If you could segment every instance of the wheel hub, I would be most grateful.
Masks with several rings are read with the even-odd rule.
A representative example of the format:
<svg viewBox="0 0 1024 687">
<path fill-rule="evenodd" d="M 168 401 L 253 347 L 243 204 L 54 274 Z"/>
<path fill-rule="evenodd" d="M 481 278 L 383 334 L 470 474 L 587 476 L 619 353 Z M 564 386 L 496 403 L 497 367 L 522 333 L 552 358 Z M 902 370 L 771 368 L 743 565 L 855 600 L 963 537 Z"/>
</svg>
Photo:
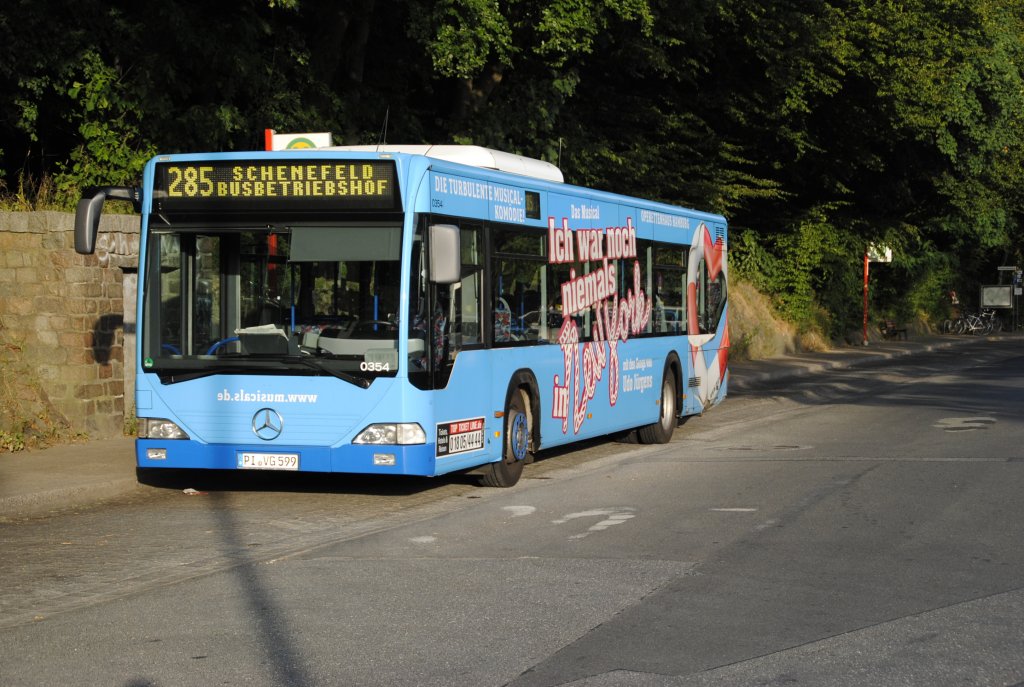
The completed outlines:
<svg viewBox="0 0 1024 687">
<path fill-rule="evenodd" d="M 526 418 L 525 414 L 519 413 L 513 418 L 511 430 L 511 448 L 513 457 L 518 461 L 525 460 L 527 453 L 529 436 Z"/>
</svg>

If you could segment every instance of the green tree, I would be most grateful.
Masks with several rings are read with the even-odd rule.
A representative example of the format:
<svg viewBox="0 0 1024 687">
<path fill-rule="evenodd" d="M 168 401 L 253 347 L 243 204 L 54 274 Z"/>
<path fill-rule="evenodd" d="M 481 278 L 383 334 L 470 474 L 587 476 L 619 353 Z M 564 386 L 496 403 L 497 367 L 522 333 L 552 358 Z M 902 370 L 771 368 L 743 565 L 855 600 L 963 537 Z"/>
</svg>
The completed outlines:
<svg viewBox="0 0 1024 687">
<path fill-rule="evenodd" d="M 859 325 L 859 271 L 864 248 L 873 241 L 893 245 L 897 260 L 879 272 L 875 307 L 912 313 L 934 311 L 948 287 L 967 293 L 999 263 L 1021 261 L 1024 245 L 1020 230 L 1024 163 L 1024 6 L 1005 0 L 830 0 L 814 3 L 789 0 L 244 0 L 238 3 L 13 0 L 0 6 L 0 168 L 9 182 L 19 174 L 55 176 L 69 197 L 79 185 L 129 180 L 152 151 L 237 150 L 261 148 L 263 129 L 333 131 L 339 143 L 404 142 L 477 143 L 556 161 L 573 182 L 725 213 L 733 226 L 732 265 L 773 295 L 782 309 L 801 326 L 822 326 L 836 337 Z"/>
</svg>

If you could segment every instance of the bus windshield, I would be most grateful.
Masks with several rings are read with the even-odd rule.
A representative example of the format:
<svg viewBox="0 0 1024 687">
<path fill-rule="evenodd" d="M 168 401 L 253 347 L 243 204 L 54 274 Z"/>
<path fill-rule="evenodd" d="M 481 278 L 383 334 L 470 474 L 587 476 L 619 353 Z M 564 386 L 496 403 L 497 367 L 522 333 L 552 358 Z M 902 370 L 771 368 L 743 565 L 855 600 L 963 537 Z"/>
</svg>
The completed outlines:
<svg viewBox="0 0 1024 687">
<path fill-rule="evenodd" d="M 362 382 L 381 375 L 393 376 L 399 368 L 398 352 L 401 228 L 398 224 L 365 222 L 349 224 L 254 227 L 153 227 L 148 245 L 142 318 L 143 366 L 172 381 L 205 373 L 329 374 Z"/>
</svg>

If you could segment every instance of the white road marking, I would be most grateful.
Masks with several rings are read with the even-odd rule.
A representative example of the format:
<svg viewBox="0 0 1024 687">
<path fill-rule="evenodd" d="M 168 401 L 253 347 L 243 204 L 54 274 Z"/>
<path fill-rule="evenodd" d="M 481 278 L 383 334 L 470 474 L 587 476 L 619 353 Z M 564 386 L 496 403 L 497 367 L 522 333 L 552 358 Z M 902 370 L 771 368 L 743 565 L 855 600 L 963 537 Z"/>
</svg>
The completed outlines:
<svg viewBox="0 0 1024 687">
<path fill-rule="evenodd" d="M 536 510 L 536 508 L 531 506 L 504 506 L 503 510 L 507 511 L 514 517 L 520 517 L 533 514 Z"/>
<path fill-rule="evenodd" d="M 593 532 L 598 532 L 623 523 L 635 517 L 632 507 L 595 509 L 568 514 L 559 519 L 550 521 L 554 524 L 564 524 L 577 519 L 603 517 L 604 519 L 589 527 L 587 532 L 571 535 L 569 539 L 581 539 Z"/>
<path fill-rule="evenodd" d="M 980 429 L 987 429 L 989 425 L 996 423 L 996 419 L 989 417 L 953 417 L 941 419 L 933 425 L 936 428 L 942 429 L 948 432 L 955 432 L 972 431 Z"/>
</svg>

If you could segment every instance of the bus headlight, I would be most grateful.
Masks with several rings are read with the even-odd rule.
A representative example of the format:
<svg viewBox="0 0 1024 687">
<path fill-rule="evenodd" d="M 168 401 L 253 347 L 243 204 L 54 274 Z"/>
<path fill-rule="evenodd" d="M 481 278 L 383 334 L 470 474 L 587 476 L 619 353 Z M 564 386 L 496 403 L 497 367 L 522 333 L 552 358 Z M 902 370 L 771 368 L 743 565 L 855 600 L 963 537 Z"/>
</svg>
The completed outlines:
<svg viewBox="0 0 1024 687">
<path fill-rule="evenodd" d="M 179 426 L 167 419 L 155 418 L 138 418 L 138 438 L 143 439 L 189 439 L 189 436 Z"/>
<path fill-rule="evenodd" d="M 353 441 L 354 444 L 399 445 L 426 444 L 426 434 L 418 423 L 381 423 L 368 426 L 357 435 Z"/>
</svg>

